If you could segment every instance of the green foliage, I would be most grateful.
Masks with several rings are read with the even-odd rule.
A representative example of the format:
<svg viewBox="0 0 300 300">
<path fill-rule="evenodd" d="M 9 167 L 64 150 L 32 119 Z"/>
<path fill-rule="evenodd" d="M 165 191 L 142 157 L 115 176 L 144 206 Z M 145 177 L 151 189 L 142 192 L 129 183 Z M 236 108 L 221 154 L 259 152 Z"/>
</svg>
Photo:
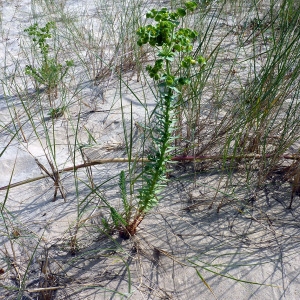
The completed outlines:
<svg viewBox="0 0 300 300">
<path fill-rule="evenodd" d="M 31 65 L 27 65 L 25 68 L 25 74 L 33 77 L 36 82 L 44 85 L 50 90 L 57 87 L 58 83 L 64 78 L 68 71 L 71 66 L 73 66 L 73 61 L 70 60 L 65 62 L 65 65 L 59 64 L 56 59 L 49 56 L 49 49 L 50 47 L 46 40 L 51 38 L 52 36 L 50 32 L 51 30 L 55 29 L 55 22 L 49 22 L 43 27 L 39 27 L 37 23 L 33 24 L 28 28 L 23 31 L 27 32 L 32 38 L 32 40 L 39 49 L 42 56 L 42 59 L 40 67 L 36 68 Z"/>
<path fill-rule="evenodd" d="M 165 7 L 160 10 L 153 9 L 145 16 L 156 21 L 156 25 L 147 25 L 141 28 L 136 32 L 139 37 L 137 42 L 139 46 L 149 43 L 153 47 L 159 51 L 156 55 L 160 58 L 155 61 L 154 66 L 147 66 L 147 70 L 151 78 L 155 80 L 165 80 L 168 86 L 173 86 L 187 84 L 188 82 L 187 78 L 180 77 L 176 78 L 170 74 L 172 73 L 176 74 L 181 67 L 188 68 L 198 63 L 201 66 L 205 65 L 205 59 L 201 56 L 195 58 L 190 55 L 184 55 L 192 52 L 193 48 L 193 41 L 197 38 L 198 34 L 197 32 L 188 28 L 178 28 L 180 24 L 179 20 L 185 16 L 188 11 L 194 11 L 196 7 L 196 2 L 188 2 L 185 4 L 186 8 L 179 8 L 174 12 L 169 12 Z M 181 65 L 177 66 L 177 70 L 172 71 L 171 69 L 167 70 L 167 67 L 171 68 L 171 65 L 166 66 L 166 62 L 173 62 L 175 57 L 180 53 L 183 58 Z"/>
<path fill-rule="evenodd" d="M 63 107 L 51 108 L 48 114 L 50 117 L 50 118 L 54 119 L 62 116 L 66 109 L 66 106 L 61 106 Z"/>
<path fill-rule="evenodd" d="M 146 212 L 157 205 L 159 199 L 157 195 L 163 188 L 165 185 L 166 180 L 167 164 L 170 159 L 169 153 L 171 149 L 172 135 L 174 130 L 175 118 L 173 113 L 175 98 L 172 91 L 169 87 L 168 94 L 164 96 L 162 103 L 159 104 L 160 110 L 155 112 L 156 118 L 156 126 L 153 130 L 152 137 L 153 146 L 152 153 L 147 157 L 150 161 L 145 165 L 143 177 L 144 183 L 143 187 L 139 191 L 139 209 L 142 213 Z"/>
<path fill-rule="evenodd" d="M 108 232 L 109 230 L 110 232 L 111 227 L 108 221 L 104 218 L 103 219 L 102 217 L 101 222 L 104 228 L 104 230 Z"/>
<path fill-rule="evenodd" d="M 125 172 L 122 170 L 120 174 L 119 182 L 119 186 L 121 194 L 122 201 L 124 210 L 125 210 L 125 218 L 127 222 L 130 217 L 130 205 L 127 199 L 126 183 Z"/>
<path fill-rule="evenodd" d="M 36 23 L 32 25 L 28 28 L 23 31 L 26 32 L 32 37 L 33 42 L 36 42 L 39 46 L 41 53 L 43 56 L 44 60 L 46 60 L 48 56 L 49 50 L 49 46 L 46 42 L 46 38 L 50 38 L 53 36 L 49 33 L 51 29 L 55 29 L 55 23 L 53 22 L 48 22 L 43 28 L 39 28 L 37 23 Z"/>
<path fill-rule="evenodd" d="M 153 148 L 148 158 L 151 161 L 145 165 L 143 176 L 144 183 L 142 188 L 139 191 L 139 212 L 143 214 L 158 204 L 158 194 L 164 187 L 166 183 L 167 164 L 170 159 L 170 152 L 173 150 L 172 145 L 175 122 L 175 109 L 179 106 L 178 97 L 182 86 L 190 83 L 190 78 L 187 76 L 176 76 L 176 74 L 182 74 L 181 69 L 188 69 L 197 64 L 201 66 L 205 65 L 205 59 L 201 56 L 194 58 L 191 54 L 193 47 L 193 43 L 197 36 L 197 32 L 188 28 L 179 27 L 181 19 L 190 11 L 194 11 L 197 6 L 195 2 L 190 1 L 186 3 L 184 8 L 178 8 L 175 12 L 171 12 L 164 8 L 159 10 L 153 9 L 145 16 L 154 20 L 156 24 L 143 26 L 136 32 L 139 37 L 137 42 L 139 46 L 149 43 L 148 44 L 158 50 L 156 60 L 153 66 L 149 65 L 146 68 L 149 74 L 157 83 L 161 95 L 158 99 L 157 108 L 154 113 L 156 127 L 152 128 L 151 136 L 153 144 Z M 181 62 L 174 60 L 180 56 Z"/>
<path fill-rule="evenodd" d="M 110 214 L 112 218 L 113 222 L 113 223 L 115 226 L 116 227 L 120 227 L 121 225 L 126 226 L 127 224 L 127 223 L 124 219 L 116 210 L 116 209 L 110 206 L 109 208 L 110 210 Z"/>
</svg>

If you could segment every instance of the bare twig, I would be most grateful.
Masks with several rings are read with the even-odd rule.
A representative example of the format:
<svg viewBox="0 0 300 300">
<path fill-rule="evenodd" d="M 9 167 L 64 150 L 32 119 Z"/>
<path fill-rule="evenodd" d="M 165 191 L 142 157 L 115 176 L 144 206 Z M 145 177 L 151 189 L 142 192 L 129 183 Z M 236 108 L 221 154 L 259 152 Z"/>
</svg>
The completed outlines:
<svg viewBox="0 0 300 300">
<path fill-rule="evenodd" d="M 270 158 L 274 156 L 273 154 L 260 155 L 258 154 L 246 154 L 248 155 L 230 156 L 224 157 L 220 155 L 212 156 L 214 155 L 208 156 L 176 156 L 171 158 L 172 161 L 177 161 L 181 162 L 188 161 L 198 162 L 208 160 L 212 160 L 216 161 L 225 159 L 228 160 L 235 159 L 233 160 L 250 159 L 257 160 L 263 158 Z M 147 162 L 150 160 L 147 158 L 141 158 L 129 160 L 128 158 L 109 158 L 105 159 L 95 160 L 81 164 L 70 167 L 64 168 L 55 172 L 58 174 L 66 172 L 75 171 L 79 169 L 102 164 L 113 163 L 119 163 L 136 162 L 138 163 Z M 51 174 L 46 170 L 42 169 L 47 173 L 43 175 L 18 182 L 1 187 L 0 186 L 0 190 L 5 190 L 8 188 L 12 188 L 43 179 L 49 177 L 55 180 L 55 174 Z M 300 160 L 300 154 L 284 154 L 277 157 L 281 159 L 294 160 Z"/>
</svg>

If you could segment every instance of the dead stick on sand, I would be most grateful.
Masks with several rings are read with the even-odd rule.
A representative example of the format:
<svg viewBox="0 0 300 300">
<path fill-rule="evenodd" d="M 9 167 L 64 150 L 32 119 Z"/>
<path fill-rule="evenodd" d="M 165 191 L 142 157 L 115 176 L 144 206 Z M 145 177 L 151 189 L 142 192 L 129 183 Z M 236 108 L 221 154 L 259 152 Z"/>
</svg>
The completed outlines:
<svg viewBox="0 0 300 300">
<path fill-rule="evenodd" d="M 35 293 L 43 291 L 49 291 L 53 290 L 62 289 L 66 287 L 64 286 L 57 286 L 53 287 L 42 288 L 28 289 L 24 290 L 27 291 L 29 293 Z"/>
<path fill-rule="evenodd" d="M 66 172 L 75 171 L 78 169 L 87 167 L 92 166 L 109 163 L 122 163 L 129 162 L 129 159 L 125 158 L 109 158 L 111 159 L 106 159 L 96 160 L 81 164 L 70 167 L 65 168 L 57 171 L 56 173 L 62 173 Z M 44 175 L 43 175 L 33 178 L 28 179 L 8 185 L 1 187 L 0 190 L 6 190 L 6 189 L 15 187 L 19 186 L 36 181 L 49 177 L 53 176 L 54 175 L 48 172 Z M 150 161 L 146 158 L 142 158 L 135 160 L 137 162 L 145 162 Z M 130 161 L 134 162 L 134 160 Z"/>
<path fill-rule="evenodd" d="M 222 159 L 228 160 L 233 159 L 237 160 L 244 159 L 253 159 L 270 158 L 274 155 L 270 154 L 266 154 L 265 156 L 256 154 L 250 154 L 248 155 L 232 156 L 228 156 L 225 158 L 222 156 L 180 156 L 172 157 L 171 160 L 180 162 L 189 161 L 197 162 L 207 160 L 224 160 Z M 108 159 L 104 159 L 96 160 L 58 170 L 57 174 L 58 173 L 62 173 L 66 172 L 75 171 L 78 169 L 97 165 L 111 163 L 115 163 L 138 162 L 147 162 L 150 160 L 147 158 L 141 158 L 134 160 L 130 160 L 126 158 L 110 158 Z M 15 187 L 19 186 L 53 176 L 53 174 L 47 174 L 15 183 L 1 187 L 0 190 L 4 190 Z M 290 154 L 285 154 L 277 157 L 283 159 L 296 160 L 300 160 L 300 155 Z"/>
</svg>

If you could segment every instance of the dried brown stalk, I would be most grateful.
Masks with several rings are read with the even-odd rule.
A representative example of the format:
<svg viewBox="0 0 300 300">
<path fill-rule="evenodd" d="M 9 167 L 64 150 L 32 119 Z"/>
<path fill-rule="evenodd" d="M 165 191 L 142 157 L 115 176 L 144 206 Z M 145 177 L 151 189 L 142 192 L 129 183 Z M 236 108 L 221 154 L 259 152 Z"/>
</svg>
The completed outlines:
<svg viewBox="0 0 300 300">
<path fill-rule="evenodd" d="M 223 159 L 229 160 L 236 159 L 234 160 L 248 159 L 257 160 L 255 159 L 270 158 L 274 156 L 273 154 L 260 155 L 258 154 L 246 154 L 248 155 L 230 156 L 224 157 L 220 155 L 186 156 L 176 156 L 171 158 L 172 161 L 185 162 L 190 161 L 194 162 L 198 162 L 208 160 L 212 160 L 216 161 L 221 160 L 225 160 Z M 139 158 L 134 160 L 130 160 L 126 158 L 110 158 L 106 159 L 95 160 L 81 164 L 65 168 L 55 171 L 56 174 L 60 174 L 66 172 L 75 171 L 81 168 L 86 168 L 92 166 L 103 164 L 112 163 L 140 162 L 147 162 L 150 160 L 147 158 Z M 43 175 L 18 182 L 1 187 L 0 186 L 0 190 L 5 190 L 9 188 L 13 188 L 19 186 L 36 181 L 49 177 L 50 177 L 55 181 L 56 175 L 45 171 L 47 173 Z M 294 160 L 300 160 L 300 154 L 284 154 L 277 157 L 281 159 Z"/>
</svg>

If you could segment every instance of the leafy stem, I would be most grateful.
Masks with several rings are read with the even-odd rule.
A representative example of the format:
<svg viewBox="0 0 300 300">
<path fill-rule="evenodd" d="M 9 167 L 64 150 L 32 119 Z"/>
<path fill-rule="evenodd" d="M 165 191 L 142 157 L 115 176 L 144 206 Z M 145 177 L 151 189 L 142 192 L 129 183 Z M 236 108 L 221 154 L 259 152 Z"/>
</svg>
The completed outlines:
<svg viewBox="0 0 300 300">
<path fill-rule="evenodd" d="M 193 43 L 197 36 L 197 32 L 188 28 L 178 28 L 180 24 L 180 19 L 184 17 L 187 13 L 195 10 L 197 6 L 195 2 L 187 1 L 184 8 L 179 8 L 173 12 L 165 8 L 159 10 L 153 9 L 146 14 L 147 18 L 153 19 L 157 23 L 138 28 L 137 34 L 139 38 L 137 42 L 140 47 L 147 43 L 159 52 L 153 66 L 149 65 L 146 68 L 150 77 L 155 81 L 159 91 L 158 103 L 154 112 L 155 126 L 151 130 L 152 147 L 150 156 L 148 156 L 149 162 L 145 164 L 142 176 L 143 180 L 142 187 L 138 190 L 138 194 L 137 198 L 139 199 L 137 211 L 133 220 L 120 230 L 120 236 L 128 239 L 130 235 L 134 235 L 137 227 L 148 211 L 158 204 L 159 198 L 159 194 L 166 184 L 167 164 L 170 160 L 170 152 L 174 149 L 171 147 L 175 125 L 175 109 L 179 107 L 178 97 L 182 86 L 190 83 L 190 79 L 185 76 L 178 77 L 176 73 L 183 74 L 181 73 L 189 74 L 189 69 L 198 63 L 202 67 L 205 63 L 205 59 L 201 56 L 195 59 L 190 53 L 193 51 Z M 180 56 L 181 61 L 175 60 L 176 56 Z M 177 72 L 184 68 L 187 72 Z M 127 206 L 123 203 L 126 211 Z M 176 71 L 172 70 L 175 66 Z"/>
<path fill-rule="evenodd" d="M 43 27 L 39 27 L 37 23 L 34 24 L 23 31 L 27 32 L 32 38 L 32 40 L 39 49 L 42 56 L 40 67 L 36 68 L 30 64 L 25 67 L 25 74 L 26 74 L 34 78 L 37 83 L 45 85 L 49 91 L 56 88 L 60 81 L 61 82 L 66 75 L 70 67 L 73 66 L 73 61 L 69 60 L 65 62 L 65 65 L 59 64 L 55 58 L 51 58 L 49 54 L 49 49 L 50 47 L 46 40 L 52 38 L 51 30 L 56 28 L 54 22 L 49 22 Z"/>
</svg>

